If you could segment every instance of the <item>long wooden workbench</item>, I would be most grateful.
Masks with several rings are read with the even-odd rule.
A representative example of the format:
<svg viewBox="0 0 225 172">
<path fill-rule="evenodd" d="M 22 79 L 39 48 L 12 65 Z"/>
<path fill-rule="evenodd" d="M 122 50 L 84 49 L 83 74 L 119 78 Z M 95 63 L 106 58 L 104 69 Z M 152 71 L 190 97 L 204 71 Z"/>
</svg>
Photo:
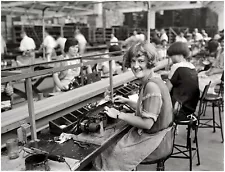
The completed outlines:
<svg viewBox="0 0 225 172">
<path fill-rule="evenodd" d="M 81 87 L 74 90 L 69 91 L 62 94 L 47 98 L 37 102 L 34 102 L 34 106 L 35 118 L 37 125 L 37 131 L 39 131 L 48 125 L 48 122 L 59 117 L 64 115 L 67 113 L 77 109 L 83 106 L 89 102 L 94 101 L 93 99 L 103 93 L 110 85 L 109 78 L 103 80 Z M 28 110 L 27 105 L 8 111 L 2 113 L 1 118 L 1 146 L 4 147 L 7 139 L 12 137 L 16 137 L 15 133 L 15 129 L 17 129 L 21 124 L 25 123 L 29 123 L 29 114 Z M 134 80 L 133 72 L 129 71 L 113 77 L 113 87 L 117 87 L 126 83 Z M 14 134 L 13 136 L 8 133 L 13 133 L 14 130 Z"/>
<path fill-rule="evenodd" d="M 79 145 L 74 143 L 72 139 L 68 140 L 62 144 L 59 144 L 52 141 L 49 141 L 49 139 L 52 140 L 52 136 L 47 133 L 49 132 L 44 131 L 43 134 L 40 134 L 41 140 L 37 142 L 33 143 L 31 143 L 27 146 L 26 147 L 32 148 L 36 148 L 36 150 L 42 151 L 50 153 L 54 155 L 58 155 L 64 157 L 73 172 L 74 170 L 78 171 L 85 170 L 84 168 L 90 163 L 101 153 L 111 145 L 118 139 L 122 137 L 131 127 L 127 125 L 122 121 L 117 121 L 116 124 L 117 126 L 113 133 L 100 145 L 89 144 L 85 144 L 84 147 L 79 146 Z M 19 158 L 14 160 L 8 160 L 8 159 L 7 155 L 2 155 L 2 170 L 7 171 L 24 171 L 25 169 L 25 159 L 23 155 L 24 154 L 23 150 L 20 154 Z M 50 168 L 51 171 L 67 171 L 69 170 L 68 166 L 64 166 L 66 164 L 55 161 L 48 160 L 48 164 Z"/>
</svg>

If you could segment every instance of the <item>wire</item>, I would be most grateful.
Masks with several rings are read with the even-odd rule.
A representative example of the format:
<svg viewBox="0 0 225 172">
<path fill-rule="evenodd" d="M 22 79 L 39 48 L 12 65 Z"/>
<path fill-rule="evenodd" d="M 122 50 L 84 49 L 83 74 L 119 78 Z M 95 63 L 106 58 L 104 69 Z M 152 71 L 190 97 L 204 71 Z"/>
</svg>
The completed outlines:
<svg viewBox="0 0 225 172">
<path fill-rule="evenodd" d="M 65 159 L 65 163 L 66 163 L 70 170 L 71 171 L 72 171 L 71 167 Z"/>
</svg>

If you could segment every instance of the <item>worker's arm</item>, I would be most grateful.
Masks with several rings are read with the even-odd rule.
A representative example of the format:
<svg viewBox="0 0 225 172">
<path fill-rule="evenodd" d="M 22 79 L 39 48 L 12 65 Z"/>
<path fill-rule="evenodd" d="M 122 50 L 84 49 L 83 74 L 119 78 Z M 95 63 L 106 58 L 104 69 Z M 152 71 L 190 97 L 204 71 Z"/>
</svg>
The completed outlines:
<svg viewBox="0 0 225 172">
<path fill-rule="evenodd" d="M 168 65 L 171 66 L 173 64 L 171 59 L 169 58 L 170 59 L 165 59 L 156 63 L 155 67 L 153 69 L 154 72 L 156 72 L 167 67 Z"/>
<path fill-rule="evenodd" d="M 166 86 L 168 87 L 169 91 L 170 93 L 171 91 L 173 87 L 173 86 L 170 80 L 168 79 L 166 82 Z"/>
<path fill-rule="evenodd" d="M 119 119 L 123 120 L 129 124 L 135 127 L 142 129 L 150 129 L 153 125 L 155 121 L 156 121 L 161 110 L 162 102 L 161 93 L 159 87 L 154 83 L 151 82 L 146 85 L 146 88 L 144 96 L 142 98 L 142 106 L 140 114 L 139 115 L 141 116 L 134 116 L 126 113 L 120 112 L 113 108 L 108 108 L 107 107 L 106 112 L 110 117 L 115 118 L 118 116 Z"/>
<path fill-rule="evenodd" d="M 73 70 L 75 73 L 74 72 L 74 77 L 75 77 L 80 75 L 81 69 L 80 67 L 75 67 L 77 68 L 73 68 Z"/>
<path fill-rule="evenodd" d="M 117 96 L 112 100 L 115 102 L 120 103 L 127 104 L 134 109 L 138 108 L 137 107 L 137 101 L 134 101 L 129 99 L 122 96 Z"/>
<path fill-rule="evenodd" d="M 60 75 L 58 73 L 54 73 L 53 76 L 53 80 L 56 85 L 60 90 L 64 90 L 68 89 L 67 86 L 63 85 L 60 80 L 58 75 Z"/>
<path fill-rule="evenodd" d="M 220 74 L 221 73 L 222 74 L 224 70 L 225 69 L 217 68 L 211 68 L 210 70 L 206 72 L 206 75 L 211 76 L 211 75 Z"/>
</svg>

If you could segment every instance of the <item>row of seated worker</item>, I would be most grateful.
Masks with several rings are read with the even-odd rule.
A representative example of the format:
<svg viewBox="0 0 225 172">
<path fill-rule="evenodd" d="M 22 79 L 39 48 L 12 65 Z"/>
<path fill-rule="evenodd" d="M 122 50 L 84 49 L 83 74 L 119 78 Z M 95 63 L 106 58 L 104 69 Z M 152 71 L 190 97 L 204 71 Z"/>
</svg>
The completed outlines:
<svg viewBox="0 0 225 172">
<path fill-rule="evenodd" d="M 69 89 L 69 84 L 71 84 L 71 82 L 76 82 L 75 78 L 81 75 L 81 67 L 76 67 L 78 68 L 74 68 L 54 73 L 53 75 L 54 87 L 53 92 L 55 92 L 64 91 Z M 66 40 L 64 48 L 64 52 L 62 55 L 58 56 L 54 56 L 55 61 L 56 60 L 60 60 L 73 58 L 80 57 L 80 48 L 78 40 L 74 38 L 72 38 Z M 83 74 L 89 74 L 93 72 L 100 72 L 102 78 L 109 77 L 109 63 L 107 60 L 106 62 L 97 63 L 97 64 L 92 66 L 88 65 L 83 68 L 84 69 Z M 79 58 L 75 60 L 65 61 L 61 62 L 57 62 L 52 65 L 52 67 L 61 67 L 69 65 L 79 64 L 81 62 Z M 122 72 L 122 64 L 119 62 L 115 62 L 115 60 L 112 60 L 112 70 L 113 76 Z M 118 53 L 112 55 L 112 56 L 116 56 L 121 55 L 121 50 L 119 46 L 117 45 L 111 45 L 105 52 L 105 53 L 119 51 L 119 55 Z M 109 58 L 109 54 L 105 54 L 107 55 L 101 56 L 104 58 Z"/>
<path fill-rule="evenodd" d="M 167 50 L 167 54 L 170 58 L 171 54 L 170 49 L 172 45 L 175 47 L 175 51 L 182 53 L 182 54 L 185 58 L 185 64 L 182 60 L 179 64 L 174 60 L 171 58 L 163 60 L 158 62 L 155 68 L 156 70 L 163 69 L 167 67 L 168 67 L 168 63 L 171 66 L 169 71 L 163 74 L 167 74 L 169 79 L 171 76 L 171 72 L 175 72 L 178 67 L 186 67 L 187 65 L 191 68 L 195 69 L 198 72 L 199 88 L 202 92 L 203 91 L 206 84 L 207 85 L 211 80 L 211 84 L 208 93 L 215 94 L 215 87 L 221 80 L 224 69 L 224 38 L 223 36 L 218 40 L 216 40 L 212 39 L 208 42 L 204 56 L 202 53 L 201 55 L 204 60 L 201 64 L 192 63 L 193 58 L 190 54 L 190 50 L 185 49 L 183 46 L 188 44 L 184 43 L 182 46 L 181 42 L 177 42 L 171 45 Z M 202 67 L 201 70 L 197 70 L 198 65 L 203 65 L 203 69 Z"/>
<path fill-rule="evenodd" d="M 173 122 L 185 120 L 185 121 L 189 120 L 190 115 L 194 115 L 202 90 L 200 87 L 201 79 L 207 79 L 212 80 L 211 76 L 219 74 L 221 77 L 223 72 L 222 61 L 224 52 L 223 51 L 223 43 L 221 39 L 221 48 L 217 47 L 217 51 L 213 53 L 216 62 L 206 71 L 198 73 L 195 66 L 190 61 L 190 50 L 187 43 L 181 42 L 176 42 L 169 46 L 167 53 L 169 57 L 170 68 L 167 79 L 163 81 L 161 77 L 157 71 L 164 68 L 168 65 L 168 59 L 156 62 L 158 54 L 153 44 L 146 42 L 137 42 L 130 46 L 124 57 L 125 67 L 130 68 L 134 75 L 140 82 L 140 87 L 137 101 L 117 95 L 113 98 L 113 102 L 122 103 L 127 104 L 136 110 L 135 113 L 128 113 L 120 111 L 112 107 L 105 107 L 105 113 L 110 117 L 122 120 L 129 124 L 131 128 L 127 133 L 112 145 L 93 161 L 94 168 L 98 170 L 107 170 L 111 171 L 116 170 L 133 170 L 141 162 L 158 160 L 166 157 L 172 149 L 171 147 L 173 141 L 171 132 Z M 181 108 L 177 114 L 175 114 L 177 101 L 182 104 Z M 218 82 L 214 80 L 211 84 Z"/>
<path fill-rule="evenodd" d="M 200 73 L 198 77 L 205 81 L 200 81 L 201 88 L 203 91 L 205 85 L 211 76 L 210 80 L 215 79 L 217 80 L 220 79 L 220 74 L 222 73 L 223 69 L 223 38 L 222 36 L 220 40 L 213 40 L 215 39 L 210 40 L 207 44 L 207 55 L 205 59 L 210 63 L 205 66 L 211 69 L 206 72 L 202 72 L 205 74 L 204 77 L 202 73 Z M 69 70 L 56 73 L 53 76 L 53 78 L 55 85 L 54 91 L 60 91 L 66 89 L 68 89 L 69 84 L 73 78 L 80 75 L 80 68 L 75 68 L 77 69 L 71 69 Z M 64 55 L 59 57 L 58 59 L 62 59 L 79 56 L 78 55 L 79 51 L 79 47 L 78 42 L 76 39 L 68 39 L 65 44 Z M 95 65 L 95 71 L 101 71 L 102 76 L 104 76 L 108 77 L 109 75 L 109 64 L 108 62 L 105 62 Z M 159 62 L 157 67 L 159 68 L 162 64 L 168 67 L 168 64 L 172 64 L 173 63 L 171 59 L 165 58 L 161 60 L 159 60 L 159 55 L 158 51 L 157 51 L 158 55 L 157 54 L 156 62 Z M 113 72 L 114 74 L 118 74 L 122 72 L 121 68 L 122 68 L 121 64 L 117 63 L 113 60 Z M 59 66 L 58 65 L 62 66 L 72 64 L 79 63 L 79 60 L 73 60 L 75 61 L 71 61 L 59 63 L 55 64 L 55 66 Z M 120 47 L 116 45 L 112 45 L 107 51 L 111 52 L 116 51 L 120 51 Z M 191 61 L 191 54 L 187 52 L 183 52 L 184 55 L 188 57 L 188 61 Z M 166 56 L 169 56 L 168 51 L 169 46 L 167 49 L 166 47 Z M 219 72 L 218 77 L 214 77 L 217 72 L 218 74 Z M 180 49 L 180 47 L 178 46 L 174 46 L 178 49 Z M 154 43 L 153 45 L 155 46 L 156 50 L 157 50 L 157 45 L 156 47 Z M 185 45 L 189 45 L 186 42 Z M 108 55 L 107 55 L 103 57 L 108 57 Z M 214 84 L 210 85 L 213 86 Z M 190 48 L 189 51 L 190 53 Z M 205 70 L 207 69 L 206 67 Z"/>
<path fill-rule="evenodd" d="M 11 51 L 10 53 L 8 49 L 7 51 L 6 43 L 3 37 L 1 35 L 1 47 L 2 45 L 1 53 L 2 57 L 12 55 L 13 53 L 21 57 L 22 60 L 17 60 L 18 66 L 26 65 L 30 63 L 28 62 L 26 63 L 25 59 L 28 61 L 36 57 L 37 58 L 40 56 L 42 56 L 43 60 L 48 61 L 52 61 L 51 57 L 64 53 L 64 47 L 66 40 L 66 38 L 62 37 L 59 32 L 57 35 L 51 35 L 51 30 L 47 28 L 44 33 L 44 39 L 39 48 L 38 50 L 35 42 L 34 39 L 28 36 L 26 32 L 27 31 L 22 30 L 20 34 L 21 38 L 20 44 L 18 48 L 14 47 L 15 48 L 9 50 Z M 87 42 L 84 36 L 80 31 L 81 30 L 77 29 L 74 32 L 74 36 L 70 38 L 75 38 L 78 40 L 79 44 L 80 54 L 82 55 L 84 52 L 86 48 Z M 44 51 L 44 56 L 41 54 L 43 54 Z"/>
<path fill-rule="evenodd" d="M 186 40 L 179 39 L 176 38 L 175 42 L 183 42 L 187 43 L 191 53 L 191 56 L 195 56 L 199 54 L 203 54 L 204 55 L 210 52 L 211 51 L 210 49 L 211 47 L 208 48 L 208 43 L 213 40 L 219 42 L 219 48 L 221 43 L 220 43 L 223 38 L 223 37 L 222 33 L 221 36 L 216 36 L 217 34 L 215 36 L 215 38 L 211 39 L 207 39 L 203 40 L 203 39 L 199 41 L 195 41 L 191 40 L 191 43 L 187 41 L 184 37 L 184 33 L 182 32 L 180 32 L 181 36 L 179 37 L 182 37 Z M 167 55 L 167 50 L 169 47 L 168 41 L 165 40 L 167 39 L 163 39 L 161 42 L 159 38 L 153 37 L 152 37 L 150 41 L 156 48 L 158 53 L 158 57 L 157 61 L 160 61 L 166 59 Z"/>
<path fill-rule="evenodd" d="M 62 38 L 59 34 L 57 40 L 54 39 L 52 35 L 49 34 L 50 31 L 46 29 L 44 33 L 45 38 L 39 50 L 44 49 L 45 51 L 45 61 L 59 60 L 73 58 L 83 56 L 85 52 L 87 42 L 85 38 L 81 32 L 77 28 L 74 33 L 74 38 Z M 32 38 L 28 37 L 25 31 L 21 31 L 21 38 L 22 38 L 19 49 L 22 53 L 22 56 L 18 56 L 16 61 L 17 65 L 15 66 L 19 66 L 28 65 L 34 62 L 34 51 L 36 47 L 34 40 Z M 63 71 L 53 74 L 54 86 L 53 91 L 60 91 L 68 89 L 68 85 L 73 79 L 81 74 L 80 67 L 75 69 L 71 69 Z M 101 72 L 101 77 L 109 77 L 109 62 L 103 62 L 92 66 L 88 65 L 84 67 L 84 74 L 89 74 L 93 72 L 91 71 Z M 111 46 L 104 52 L 106 53 L 108 52 L 121 51 L 121 49 L 112 34 Z M 112 64 L 112 70 L 114 75 L 121 73 L 121 62 L 115 62 L 113 59 Z M 72 60 L 74 61 L 69 61 L 58 63 L 50 64 L 51 67 L 57 67 L 79 63 L 80 63 L 80 60 Z M 7 52 L 7 48 L 4 40 L 2 36 L 2 49 L 2 55 Z M 60 52 L 55 50 L 57 48 L 57 44 L 60 49 Z M 109 58 L 109 55 L 104 55 L 103 58 Z M 85 62 L 85 60 L 82 61 Z M 119 54 L 114 54 L 117 55 Z"/>
</svg>

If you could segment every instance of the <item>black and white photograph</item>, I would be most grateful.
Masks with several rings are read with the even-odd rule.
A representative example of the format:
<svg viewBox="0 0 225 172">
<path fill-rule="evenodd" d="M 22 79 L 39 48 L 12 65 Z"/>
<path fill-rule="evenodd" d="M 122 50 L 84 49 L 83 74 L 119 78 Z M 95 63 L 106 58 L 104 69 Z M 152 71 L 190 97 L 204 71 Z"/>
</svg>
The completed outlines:
<svg viewBox="0 0 225 172">
<path fill-rule="evenodd" d="M 81 0 L 59 1 L 1 0 L 1 171 L 224 171 L 224 1 L 160 1 L 97 0 L 91 1 Z"/>
</svg>

